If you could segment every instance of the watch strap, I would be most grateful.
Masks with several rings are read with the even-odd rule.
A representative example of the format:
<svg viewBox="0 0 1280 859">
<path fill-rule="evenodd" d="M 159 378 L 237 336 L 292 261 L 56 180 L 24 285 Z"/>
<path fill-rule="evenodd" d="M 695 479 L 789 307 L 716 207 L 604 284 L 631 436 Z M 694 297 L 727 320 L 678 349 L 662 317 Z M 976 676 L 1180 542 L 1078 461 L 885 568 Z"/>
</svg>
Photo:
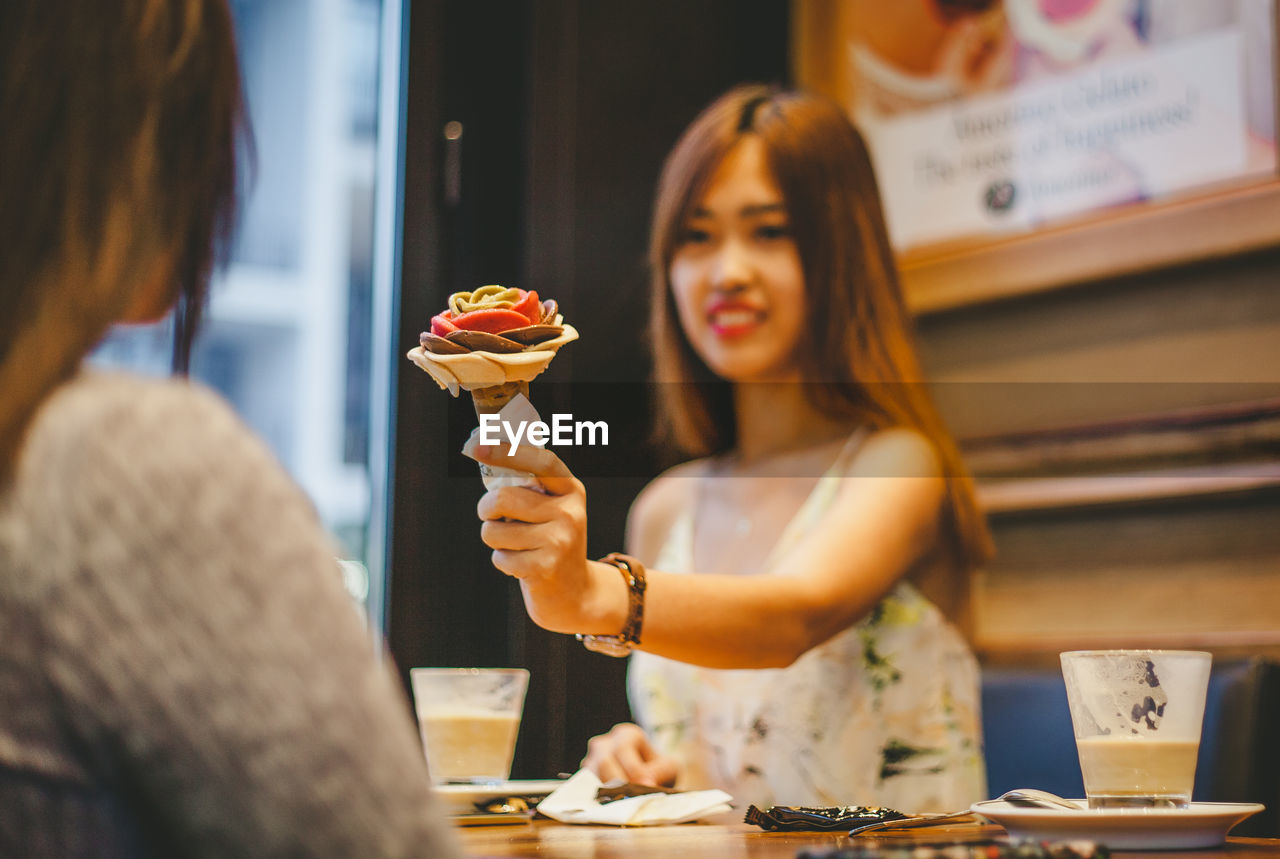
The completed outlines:
<svg viewBox="0 0 1280 859">
<path fill-rule="evenodd" d="M 632 556 L 614 552 L 599 560 L 619 568 L 628 588 L 628 612 L 622 631 L 619 635 L 596 635 L 580 634 L 576 636 L 587 649 L 615 657 L 627 656 L 639 644 L 643 625 L 646 573 L 644 565 Z"/>
</svg>

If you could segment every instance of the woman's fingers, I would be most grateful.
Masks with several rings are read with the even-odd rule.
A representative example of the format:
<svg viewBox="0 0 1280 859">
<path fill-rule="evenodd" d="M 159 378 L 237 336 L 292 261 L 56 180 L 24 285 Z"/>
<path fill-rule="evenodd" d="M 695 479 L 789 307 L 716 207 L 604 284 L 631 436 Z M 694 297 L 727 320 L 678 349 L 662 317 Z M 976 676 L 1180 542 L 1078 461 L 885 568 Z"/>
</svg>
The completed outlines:
<svg viewBox="0 0 1280 859">
<path fill-rule="evenodd" d="M 495 549 L 491 554 L 491 560 L 495 568 L 507 576 L 518 579 L 532 579 L 545 578 L 549 569 L 553 568 L 546 552 L 539 550 L 517 550 Z"/>
<path fill-rule="evenodd" d="M 619 764 L 614 759 L 606 757 L 605 758 L 591 759 L 584 760 L 583 766 L 592 770 L 600 781 L 605 783 L 617 781 L 627 781 L 625 773 Z"/>
<path fill-rule="evenodd" d="M 535 491 L 521 487 L 506 487 L 485 492 L 477 504 L 477 515 L 485 522 L 504 519 L 522 523 L 535 524 L 551 521 L 555 516 L 556 511 L 554 505 L 548 503 L 551 499 L 547 496 Z"/>
<path fill-rule="evenodd" d="M 474 435 L 463 446 L 462 453 L 480 463 L 512 469 L 535 475 L 546 490 L 554 495 L 562 495 L 572 491 L 580 485 L 569 469 L 559 457 L 549 450 L 526 444 L 512 450 L 507 444 L 487 445 L 480 444 L 478 436 Z"/>
<path fill-rule="evenodd" d="M 507 457 L 505 446 L 480 446 L 473 436 L 463 451 L 480 462 L 534 473 L 542 489 L 519 486 L 498 486 L 486 492 L 477 505 L 482 540 L 492 549 L 491 563 L 505 575 L 521 579 L 521 592 L 530 618 L 540 626 L 556 632 L 579 631 L 591 618 L 591 588 L 594 582 L 586 555 L 586 530 L 587 526 L 585 490 L 555 454 L 534 447 L 521 448 L 514 457 Z"/>
<path fill-rule="evenodd" d="M 639 743 L 627 743 L 617 745 L 615 752 L 615 758 L 627 781 L 637 784 L 656 786 L 650 774 L 650 768 L 644 757 Z"/>
<path fill-rule="evenodd" d="M 521 551 L 539 548 L 547 544 L 548 540 L 540 526 L 515 521 L 487 520 L 482 523 L 481 538 L 485 545 L 494 550 Z"/>
<path fill-rule="evenodd" d="M 588 744 L 588 753 L 582 762 L 583 766 L 592 769 L 602 781 L 620 780 L 637 784 L 652 786 L 673 786 L 678 774 L 674 760 L 656 753 L 642 729 L 632 723 L 622 723 L 617 725 L 606 734 L 592 738 Z"/>
<path fill-rule="evenodd" d="M 626 726 L 625 724 L 616 725 L 608 733 L 592 737 L 588 742 L 588 751 L 582 762 L 582 766 L 591 769 L 602 782 L 631 780 L 618 755 L 619 746 L 628 740 L 621 736 Z"/>
<path fill-rule="evenodd" d="M 558 598 L 568 599 L 567 592 L 573 590 L 575 603 L 581 603 L 579 590 L 585 583 L 585 538 L 586 528 L 585 499 L 581 494 L 550 496 L 523 487 L 506 487 L 489 491 L 478 501 L 477 512 L 482 521 L 481 538 L 492 550 L 492 563 L 504 574 L 517 578 L 559 582 L 560 588 L 555 593 Z M 538 613 L 530 606 L 531 617 Z M 546 600 L 544 594 L 534 602 Z"/>
<path fill-rule="evenodd" d="M 679 773 L 678 767 L 674 759 L 660 755 L 656 755 L 648 764 L 650 777 L 655 785 L 666 787 L 674 787 Z"/>
</svg>

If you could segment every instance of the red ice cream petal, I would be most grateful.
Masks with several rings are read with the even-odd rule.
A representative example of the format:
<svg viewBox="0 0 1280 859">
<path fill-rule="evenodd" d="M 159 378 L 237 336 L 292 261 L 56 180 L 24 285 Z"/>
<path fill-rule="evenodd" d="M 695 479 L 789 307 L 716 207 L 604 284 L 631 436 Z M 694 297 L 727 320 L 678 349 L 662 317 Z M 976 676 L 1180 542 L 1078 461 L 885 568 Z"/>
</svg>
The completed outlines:
<svg viewBox="0 0 1280 859">
<path fill-rule="evenodd" d="M 527 291 L 522 291 L 522 298 L 510 309 L 523 315 L 527 319 L 526 324 L 538 324 L 541 320 L 542 310 L 536 291 L 531 290 Z"/>
<path fill-rule="evenodd" d="M 483 308 L 455 316 L 450 321 L 456 328 L 465 330 L 480 331 L 496 334 L 515 328 L 523 327 L 530 324 L 526 316 L 511 309 L 503 308 Z"/>
<path fill-rule="evenodd" d="M 450 311 L 444 311 L 431 318 L 431 333 L 443 337 L 452 332 L 458 330 L 457 326 L 450 320 L 449 315 Z"/>
</svg>

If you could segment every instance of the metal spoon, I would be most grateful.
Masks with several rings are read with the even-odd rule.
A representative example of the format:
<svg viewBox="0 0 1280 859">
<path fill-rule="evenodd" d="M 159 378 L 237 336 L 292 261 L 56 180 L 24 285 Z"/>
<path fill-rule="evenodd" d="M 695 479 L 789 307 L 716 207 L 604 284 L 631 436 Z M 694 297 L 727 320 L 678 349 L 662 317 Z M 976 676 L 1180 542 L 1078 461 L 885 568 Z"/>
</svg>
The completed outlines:
<svg viewBox="0 0 1280 859">
<path fill-rule="evenodd" d="M 1037 789 L 1027 788 L 1009 790 L 997 799 L 1020 805 L 1027 805 L 1040 807 L 1061 808 L 1077 811 L 1081 810 L 1079 805 L 1049 792 Z"/>
<path fill-rule="evenodd" d="M 967 810 L 958 812 L 908 817 L 865 824 L 849 830 L 848 836 L 889 829 L 901 829 L 927 826 L 973 816 L 973 812 Z M 1049 792 L 1036 789 L 1025 788 L 1008 791 L 996 799 L 1014 804 L 1050 808 L 1060 808 L 1080 811 L 1080 806 Z"/>
</svg>

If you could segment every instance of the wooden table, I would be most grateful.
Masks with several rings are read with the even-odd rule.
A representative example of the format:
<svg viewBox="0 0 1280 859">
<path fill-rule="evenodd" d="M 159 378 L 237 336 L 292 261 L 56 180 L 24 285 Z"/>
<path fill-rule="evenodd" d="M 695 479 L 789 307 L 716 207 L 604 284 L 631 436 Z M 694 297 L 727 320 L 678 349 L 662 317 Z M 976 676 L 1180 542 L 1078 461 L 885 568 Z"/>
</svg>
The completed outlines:
<svg viewBox="0 0 1280 859">
<path fill-rule="evenodd" d="M 690 824 L 678 826 L 627 828 L 568 825 L 539 819 L 530 824 L 502 826 L 460 827 L 463 846 L 470 855 L 484 857 L 538 857 L 542 859 L 653 859 L 658 856 L 679 859 L 793 859 L 802 847 L 847 847 L 855 843 L 842 833 L 770 833 L 745 824 L 723 825 Z M 1280 839 L 1229 838 L 1226 847 L 1203 851 L 1125 852 L 1112 854 L 1118 859 L 1129 857 L 1168 857 L 1172 859 L 1280 859 Z M 935 841 L 964 837 L 995 837 L 1003 834 L 1001 827 L 935 827 L 891 835 L 895 843 L 923 840 Z M 879 843 L 888 844 L 890 836 L 885 836 Z"/>
</svg>

